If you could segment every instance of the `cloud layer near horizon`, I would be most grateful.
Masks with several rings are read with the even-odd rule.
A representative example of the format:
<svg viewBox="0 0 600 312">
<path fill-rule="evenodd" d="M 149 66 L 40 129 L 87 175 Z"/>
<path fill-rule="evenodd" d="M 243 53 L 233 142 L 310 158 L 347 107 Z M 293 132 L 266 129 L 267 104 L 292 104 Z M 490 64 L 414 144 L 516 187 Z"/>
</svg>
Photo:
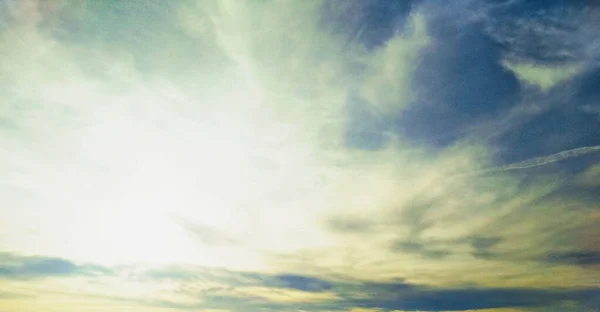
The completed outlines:
<svg viewBox="0 0 600 312">
<path fill-rule="evenodd" d="M 43 305 L 66 312 L 65 300 L 79 292 L 76 311 L 111 309 L 114 305 L 131 309 L 231 311 L 285 310 L 338 311 L 499 311 L 503 309 L 596 311 L 600 276 L 598 155 L 600 136 L 597 103 L 600 94 L 592 87 L 598 79 L 599 44 L 586 28 L 597 26 L 597 8 L 570 8 L 561 16 L 561 5 L 533 9 L 520 0 L 503 3 L 480 1 L 451 5 L 425 0 L 397 6 L 385 2 L 335 1 L 139 1 L 107 2 L 18 0 L 1 3 L 0 60 L 0 198 L 0 304 L 18 312 L 38 309 Z M 535 12 L 521 17 L 521 9 Z"/>
</svg>

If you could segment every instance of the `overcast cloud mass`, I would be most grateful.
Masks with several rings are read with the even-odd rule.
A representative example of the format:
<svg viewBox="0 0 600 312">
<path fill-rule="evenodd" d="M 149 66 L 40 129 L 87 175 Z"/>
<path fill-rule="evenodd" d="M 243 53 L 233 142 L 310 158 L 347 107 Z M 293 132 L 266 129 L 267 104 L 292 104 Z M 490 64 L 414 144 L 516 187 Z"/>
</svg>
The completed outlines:
<svg viewBox="0 0 600 312">
<path fill-rule="evenodd" d="M 0 0 L 0 311 L 252 312 L 257 311 L 363 312 L 410 311 L 466 311 L 493 312 L 600 311 L 600 3 L 596 1 L 473 0 L 457 1 L 425 0 L 177 0 Z"/>
</svg>

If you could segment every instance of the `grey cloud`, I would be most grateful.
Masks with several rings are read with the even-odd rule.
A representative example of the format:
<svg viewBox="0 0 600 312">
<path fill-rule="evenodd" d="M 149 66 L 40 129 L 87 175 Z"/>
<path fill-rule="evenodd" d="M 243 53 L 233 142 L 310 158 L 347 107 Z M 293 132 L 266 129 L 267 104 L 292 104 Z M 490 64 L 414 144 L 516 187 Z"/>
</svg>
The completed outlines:
<svg viewBox="0 0 600 312">
<path fill-rule="evenodd" d="M 476 236 L 471 239 L 471 243 L 474 248 L 477 249 L 488 249 L 499 243 L 502 239 L 501 237 L 493 236 Z"/>
<path fill-rule="evenodd" d="M 346 216 L 336 216 L 327 220 L 327 227 L 336 232 L 345 233 L 363 233 L 371 230 L 374 225 L 369 220 L 358 218 L 354 218 Z"/>
<path fill-rule="evenodd" d="M 238 243 L 237 240 L 219 231 L 207 226 L 202 225 L 186 219 L 177 217 L 175 219 L 178 224 L 187 231 L 191 234 L 200 242 L 204 244 L 213 246 L 226 245 L 234 245 Z"/>
<path fill-rule="evenodd" d="M 0 254 L 0 278 L 15 279 L 46 278 L 44 277 L 63 277 L 81 275 L 88 276 L 109 275 L 113 273 L 111 269 L 105 267 L 93 265 L 84 265 L 76 264 L 68 260 L 57 258 L 38 256 L 25 256 L 4 252 Z"/>
<path fill-rule="evenodd" d="M 443 249 L 428 247 L 429 245 L 410 241 L 402 241 L 397 243 L 392 247 L 395 251 L 413 254 L 417 254 L 429 259 L 442 259 L 452 254 L 452 252 Z"/>
<path fill-rule="evenodd" d="M 488 17 L 487 24 L 487 29 L 490 35 L 506 47 L 507 56 L 513 59 L 524 60 L 528 59 L 544 63 L 556 63 L 578 61 L 590 61 L 597 57 L 598 49 L 598 42 L 588 29 L 598 25 L 593 16 L 597 9 L 592 6 L 583 6 L 563 1 L 550 4 L 542 9 L 539 5 L 525 1 L 513 1 L 507 5 L 495 8 Z"/>
<path fill-rule="evenodd" d="M 192 267 L 184 268 L 174 266 L 170 267 L 148 270 L 143 273 L 143 277 L 153 280 L 167 280 L 187 282 L 192 281 L 208 281 L 221 283 L 230 287 L 255 286 L 261 286 L 277 288 L 293 289 L 310 292 L 316 292 L 325 291 L 331 289 L 335 284 L 319 277 L 285 273 L 279 274 L 254 273 L 248 272 L 236 272 L 222 269 L 198 267 Z"/>
<path fill-rule="evenodd" d="M 274 285 L 272 286 L 294 289 L 303 291 L 314 292 L 318 292 L 330 290 L 334 287 L 334 284 L 323 279 L 318 278 L 314 277 L 291 274 L 282 274 L 274 276 L 268 278 L 269 284 L 266 285 L 269 286 Z"/>
</svg>

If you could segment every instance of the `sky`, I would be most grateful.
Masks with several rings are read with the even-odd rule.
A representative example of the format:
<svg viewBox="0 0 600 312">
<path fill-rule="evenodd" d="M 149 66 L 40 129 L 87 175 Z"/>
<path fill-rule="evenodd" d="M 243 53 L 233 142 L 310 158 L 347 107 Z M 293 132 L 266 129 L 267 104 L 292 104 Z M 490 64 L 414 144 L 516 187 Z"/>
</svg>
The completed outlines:
<svg viewBox="0 0 600 312">
<path fill-rule="evenodd" d="M 272 311 L 335 312 L 448 311 L 507 312 L 600 311 L 600 12 L 600 2 L 545 0 L 369 0 L 105 0 L 0 0 L 0 311 L 237 312 Z"/>
</svg>

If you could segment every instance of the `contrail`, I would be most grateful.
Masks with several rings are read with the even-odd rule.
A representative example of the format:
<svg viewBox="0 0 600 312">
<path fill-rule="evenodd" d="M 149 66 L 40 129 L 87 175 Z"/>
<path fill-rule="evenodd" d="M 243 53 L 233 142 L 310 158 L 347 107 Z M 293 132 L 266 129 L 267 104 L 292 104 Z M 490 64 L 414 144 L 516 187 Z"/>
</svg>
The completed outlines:
<svg viewBox="0 0 600 312">
<path fill-rule="evenodd" d="M 476 172 L 478 174 L 508 171 L 531 168 L 534 167 L 541 166 L 561 161 L 567 159 L 584 155 L 590 153 L 600 151 L 600 144 L 595 146 L 590 146 L 577 148 L 569 150 L 563 151 L 550 155 L 546 156 L 538 157 L 515 163 L 497 167 L 486 169 L 481 170 Z"/>
</svg>

